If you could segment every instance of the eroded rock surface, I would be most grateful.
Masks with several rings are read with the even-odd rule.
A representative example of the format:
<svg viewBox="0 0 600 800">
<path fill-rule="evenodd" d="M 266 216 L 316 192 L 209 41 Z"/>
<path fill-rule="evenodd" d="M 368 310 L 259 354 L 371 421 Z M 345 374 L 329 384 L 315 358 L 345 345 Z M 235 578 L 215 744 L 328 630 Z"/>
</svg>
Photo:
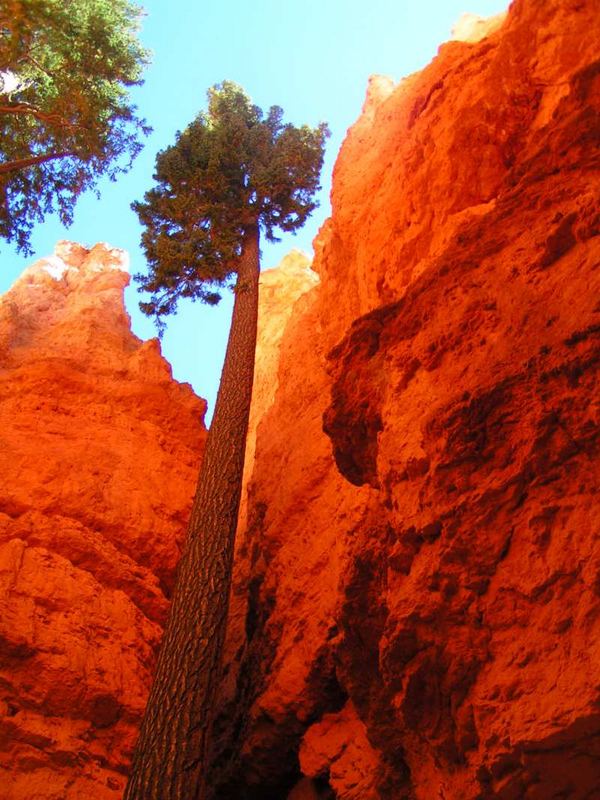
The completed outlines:
<svg viewBox="0 0 600 800">
<path fill-rule="evenodd" d="M 204 442 L 204 404 L 187 385 L 176 383 L 156 341 L 142 342 L 131 333 L 122 292 L 129 280 L 125 253 L 101 244 L 88 250 L 71 243 L 60 243 L 54 255 L 31 266 L 0 300 L 0 656 L 0 797 L 4 800 L 117 800 L 121 795 L 149 685 Z"/>
<path fill-rule="evenodd" d="M 432 65 L 394 86 L 374 80 L 363 114 L 349 133 L 334 170 L 333 215 L 320 232 L 314 266 L 322 281 L 297 299 L 281 342 L 275 398 L 258 427 L 246 526 L 238 550 L 229 659 L 214 769 L 224 798 L 371 798 L 429 800 L 592 798 L 600 795 L 600 591 L 599 512 L 600 212 L 600 20 L 596 0 L 515 0 L 503 24 L 473 27 L 442 47 Z"/>
</svg>

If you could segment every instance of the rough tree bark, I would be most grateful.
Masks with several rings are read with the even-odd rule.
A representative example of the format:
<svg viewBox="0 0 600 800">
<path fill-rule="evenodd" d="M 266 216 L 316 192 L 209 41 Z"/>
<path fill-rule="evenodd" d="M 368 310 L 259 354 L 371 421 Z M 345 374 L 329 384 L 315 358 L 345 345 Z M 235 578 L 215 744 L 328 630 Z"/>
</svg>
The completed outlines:
<svg viewBox="0 0 600 800">
<path fill-rule="evenodd" d="M 178 569 L 178 576 L 153 684 L 135 752 L 129 781 L 123 800 L 204 800 L 206 793 L 204 782 L 207 749 L 215 697 L 220 677 L 222 652 L 226 628 L 235 536 L 241 491 L 245 448 L 253 380 L 258 310 L 259 252 L 258 225 L 246 227 L 236 286 L 231 329 L 213 420 L 207 441 L 189 524 L 186 545 Z"/>
</svg>

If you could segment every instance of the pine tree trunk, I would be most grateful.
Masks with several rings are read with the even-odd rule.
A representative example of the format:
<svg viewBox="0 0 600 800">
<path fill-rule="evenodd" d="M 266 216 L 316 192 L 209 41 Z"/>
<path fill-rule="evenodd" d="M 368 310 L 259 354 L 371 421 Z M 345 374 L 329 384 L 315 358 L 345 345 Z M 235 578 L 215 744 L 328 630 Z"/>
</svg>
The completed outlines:
<svg viewBox="0 0 600 800">
<path fill-rule="evenodd" d="M 179 565 L 177 581 L 152 687 L 133 760 L 130 778 L 123 800 L 204 800 L 206 793 L 204 782 L 207 749 L 216 692 L 219 683 L 222 653 L 226 628 L 235 536 L 241 491 L 245 448 L 253 380 L 258 310 L 259 250 L 258 226 L 246 228 L 236 286 L 232 323 L 213 421 L 209 433 L 190 519 L 185 550 Z"/>
</svg>

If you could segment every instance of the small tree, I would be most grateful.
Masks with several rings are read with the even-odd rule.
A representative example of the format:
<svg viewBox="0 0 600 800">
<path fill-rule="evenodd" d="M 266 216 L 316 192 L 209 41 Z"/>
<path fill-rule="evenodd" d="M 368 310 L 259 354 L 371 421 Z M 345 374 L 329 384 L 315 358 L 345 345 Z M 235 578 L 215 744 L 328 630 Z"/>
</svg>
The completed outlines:
<svg viewBox="0 0 600 800">
<path fill-rule="evenodd" d="M 274 241 L 274 230 L 294 231 L 302 226 L 313 209 L 328 128 L 323 124 L 314 129 L 282 123 L 282 110 L 274 105 L 265 116 L 236 84 L 225 82 L 208 91 L 208 111 L 199 115 L 177 138 L 175 144 L 157 156 L 156 185 L 135 208 L 145 228 L 142 240 L 150 268 L 148 277 L 138 276 L 142 289 L 153 293 L 150 301 L 140 305 L 162 325 L 164 316 L 173 313 L 181 296 L 215 304 L 219 298 L 218 289 L 235 279 L 235 298 L 231 329 L 213 421 L 209 432 L 176 585 L 153 684 L 136 749 L 125 800 L 194 800 L 207 796 L 204 781 L 209 734 L 225 636 L 235 536 L 242 481 L 245 447 L 253 379 L 258 306 L 259 232 Z"/>
<path fill-rule="evenodd" d="M 140 136 L 150 130 L 137 115 L 129 97 L 129 87 L 141 83 L 141 72 L 147 61 L 147 54 L 136 38 L 141 10 L 127 0 L 4 0 L 0 5 L 0 237 L 16 242 L 18 250 L 29 253 L 31 229 L 49 213 L 57 210 L 64 225 L 72 222 L 75 201 L 82 191 L 94 185 L 99 176 L 106 174 L 113 179 L 128 168 L 141 147 Z"/>
</svg>

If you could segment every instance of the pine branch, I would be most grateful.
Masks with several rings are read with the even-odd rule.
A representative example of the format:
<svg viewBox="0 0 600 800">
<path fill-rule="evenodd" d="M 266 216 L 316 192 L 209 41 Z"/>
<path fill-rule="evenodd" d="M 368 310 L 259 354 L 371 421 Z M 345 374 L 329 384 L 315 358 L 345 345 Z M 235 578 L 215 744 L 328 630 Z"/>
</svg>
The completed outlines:
<svg viewBox="0 0 600 800">
<path fill-rule="evenodd" d="M 59 114 L 48 113 L 40 111 L 37 107 L 22 101 L 17 104 L 0 105 L 0 114 L 7 115 L 30 115 L 42 122 L 67 128 L 81 128 L 82 126 L 68 121 Z"/>
<path fill-rule="evenodd" d="M 64 152 L 52 153 L 20 159 L 3 163 L 0 163 L 0 175 L 9 173 L 52 160 L 68 157 L 78 157 L 76 153 L 71 151 L 62 151 Z"/>
</svg>

